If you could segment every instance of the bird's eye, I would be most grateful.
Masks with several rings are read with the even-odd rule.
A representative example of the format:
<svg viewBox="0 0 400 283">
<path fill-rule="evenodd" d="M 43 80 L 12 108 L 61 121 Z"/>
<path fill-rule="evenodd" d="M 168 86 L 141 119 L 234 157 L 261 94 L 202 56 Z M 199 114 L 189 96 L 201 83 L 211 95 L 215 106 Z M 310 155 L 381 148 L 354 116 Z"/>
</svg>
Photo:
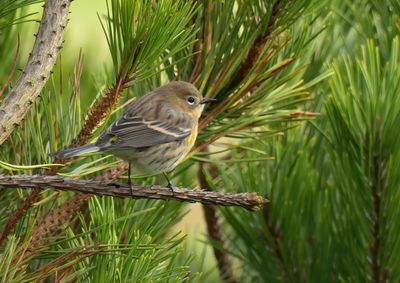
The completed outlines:
<svg viewBox="0 0 400 283">
<path fill-rule="evenodd" d="M 195 102 L 195 98 L 191 96 L 187 98 L 187 102 L 190 104 L 194 104 Z"/>
</svg>

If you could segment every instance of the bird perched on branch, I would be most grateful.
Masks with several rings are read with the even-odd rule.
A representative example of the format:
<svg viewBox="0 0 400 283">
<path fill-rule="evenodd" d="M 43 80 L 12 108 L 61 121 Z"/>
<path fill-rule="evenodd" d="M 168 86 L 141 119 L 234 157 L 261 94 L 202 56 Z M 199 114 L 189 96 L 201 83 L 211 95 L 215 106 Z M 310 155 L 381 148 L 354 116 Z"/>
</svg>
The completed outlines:
<svg viewBox="0 0 400 283">
<path fill-rule="evenodd" d="M 128 184 L 131 185 L 131 169 L 138 173 L 151 174 L 158 174 L 163 173 L 168 182 L 168 187 L 173 190 L 172 185 L 166 174 L 174 169 L 190 151 L 196 140 L 198 128 L 198 122 L 205 104 L 216 100 L 211 98 L 203 98 L 194 85 L 183 81 L 175 81 L 158 88 L 131 102 L 122 116 L 112 124 L 98 139 L 94 144 L 90 144 L 75 148 L 66 149 L 52 154 L 59 158 L 67 158 L 95 152 L 102 152 L 114 155 L 129 162 L 128 179 Z"/>
</svg>

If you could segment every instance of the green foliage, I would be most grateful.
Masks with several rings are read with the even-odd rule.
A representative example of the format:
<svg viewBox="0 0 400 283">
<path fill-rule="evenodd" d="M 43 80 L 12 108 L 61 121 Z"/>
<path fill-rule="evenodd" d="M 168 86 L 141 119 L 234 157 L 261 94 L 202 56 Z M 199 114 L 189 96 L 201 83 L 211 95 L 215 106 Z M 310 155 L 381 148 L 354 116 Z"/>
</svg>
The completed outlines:
<svg viewBox="0 0 400 283">
<path fill-rule="evenodd" d="M 157 3 L 153 3 L 150 1 L 135 1 L 119 0 L 117 1 L 107 1 L 108 16 L 106 22 L 101 23 L 105 32 L 116 72 L 127 81 L 136 80 L 143 80 L 154 74 L 155 70 L 192 41 L 194 32 L 193 27 L 188 27 L 190 21 L 194 12 L 193 7 L 189 1 L 161 1 Z"/>
<path fill-rule="evenodd" d="M 220 249 L 234 259 L 234 276 L 241 282 L 396 282 L 400 281 L 399 204 L 400 133 L 397 128 L 400 122 L 399 18 L 400 6 L 396 0 L 319 1 L 303 0 L 267 1 L 134 1 L 107 1 L 107 16 L 99 15 L 114 67 L 105 67 L 104 77 L 85 66 L 82 54 L 63 54 L 50 80 L 23 123 L 0 148 L 1 174 L 42 174 L 44 170 L 33 165 L 52 162 L 48 154 L 65 147 L 77 136 L 85 120 L 86 107 L 104 95 L 110 81 L 122 81 L 124 90 L 120 103 L 96 129 L 95 138 L 122 110 L 124 103 L 169 80 L 181 79 L 194 82 L 205 96 L 218 98 L 218 103 L 205 110 L 197 146 L 213 145 L 208 152 L 194 152 L 174 173 L 174 183 L 193 187 L 198 186 L 193 165 L 199 162 L 216 164 L 217 172 L 205 171 L 210 187 L 215 190 L 258 192 L 272 201 L 254 214 L 239 208 L 223 208 L 218 211 L 222 223 L 225 246 L 210 240 L 208 244 Z M 188 244 L 198 239 L 174 231 L 174 225 L 182 220 L 182 203 L 92 198 L 83 214 L 74 213 L 73 222 L 63 224 L 40 245 L 31 250 L 29 238 L 36 224 L 52 209 L 65 202 L 71 194 L 42 191 L 40 200 L 29 208 L 0 248 L 0 281 L 5 282 L 29 282 L 37 280 L 51 280 L 91 282 L 180 282 L 184 281 L 215 282 L 215 268 L 209 276 L 206 263 L 211 257 Z M 0 1 L 0 58 L 3 63 L 0 79 L 2 84 L 11 69 L 19 25 L 30 13 L 22 8 L 38 1 Z M 59 172 L 63 175 L 90 179 L 119 163 L 111 156 L 90 156 L 73 160 Z M 28 194 L 22 190 L 4 190 L 0 197 L 0 226 L 1 230 Z M 146 184 L 157 182 L 155 177 L 138 178 L 134 181 Z"/>
<path fill-rule="evenodd" d="M 82 231 L 75 233 L 72 228 L 62 227 L 67 229 L 66 236 L 53 239 L 48 246 L 35 247 L 35 253 L 30 255 L 25 244 L 21 247 L 15 238 L 10 237 L 1 256 L 0 275 L 1 282 L 31 282 L 40 278 L 45 279 L 57 275 L 65 280 L 76 278 L 85 282 L 108 282 L 118 280 L 124 282 L 143 280 L 150 281 L 175 282 L 190 281 L 187 277 L 189 270 L 189 258 L 179 262 L 179 256 L 182 252 L 182 243 L 183 237 L 178 235 L 170 236 L 164 235 L 169 227 L 180 220 L 179 211 L 180 205 L 173 204 L 167 207 L 161 203 L 147 202 L 125 202 L 115 201 L 111 198 L 94 199 L 88 204 L 91 212 L 89 220 L 81 216 Z"/>
<path fill-rule="evenodd" d="M 325 225 L 331 217 L 331 211 L 325 207 L 330 203 L 326 189 L 318 187 L 321 181 L 318 169 L 322 168 L 317 156 L 311 156 L 310 152 L 318 147 L 309 144 L 299 137 L 307 134 L 299 129 L 295 139 L 277 137 L 267 145 L 258 145 L 259 150 L 271 152 L 272 148 L 277 161 L 239 163 L 229 168 L 221 167 L 219 171 L 220 181 L 214 185 L 218 187 L 233 188 L 243 191 L 256 191 L 269 197 L 271 203 L 256 213 L 252 213 L 235 209 L 225 209 L 221 211 L 228 226 L 226 234 L 228 238 L 228 252 L 239 259 L 243 265 L 239 274 L 243 282 L 251 282 L 259 280 L 263 282 L 329 282 L 332 275 L 330 273 L 333 256 L 330 244 L 331 232 L 331 226 Z M 249 159 L 259 154 L 249 152 L 244 156 Z"/>
<path fill-rule="evenodd" d="M 76 228 L 61 227 L 47 245 L 34 247 L 34 253 L 30 254 L 30 236 L 35 224 L 41 220 L 51 208 L 66 201 L 71 194 L 63 194 L 59 197 L 50 191 L 42 193 L 43 200 L 25 213 L 12 234 L 8 238 L 0 256 L 3 267 L 0 276 L 4 282 L 28 282 L 53 278 L 99 282 L 116 280 L 134 282 L 139 280 L 169 282 L 190 281 L 189 266 L 190 258 L 182 256 L 184 235 L 170 236 L 168 232 L 173 224 L 180 220 L 180 209 L 182 205 L 178 203 L 172 203 L 167 206 L 159 202 L 114 200 L 110 198 L 94 199 L 88 208 L 89 220 L 84 217 L 76 224 Z M 4 163 L 2 174 L 31 174 L 44 173 L 44 169 L 24 166 L 51 162 L 48 154 L 68 145 L 81 129 L 83 115 L 82 102 L 85 98 L 81 86 L 81 78 L 83 71 L 83 56 L 79 55 L 74 70 L 67 70 L 70 80 L 63 80 L 63 69 L 57 69 L 23 124 L 1 148 L 1 159 L 20 166 L 14 167 Z M 159 72 L 155 64 L 167 59 L 159 55 L 171 46 L 171 55 L 189 40 L 190 30 L 181 32 L 186 23 L 180 18 L 169 18 L 170 13 L 181 10 L 189 20 L 192 12 L 190 5 L 184 4 L 177 5 L 170 1 L 160 6 L 158 10 L 147 10 L 155 13 L 146 21 L 140 20 L 141 28 L 148 27 L 150 22 L 156 21 L 158 33 L 147 37 L 146 48 L 141 51 L 126 75 L 134 75 L 134 80 L 141 80 Z M 94 157 L 78 161 L 62 171 L 67 175 L 84 176 L 115 166 L 115 159 Z M 26 191 L 2 192 L 0 225 L 3 228 L 13 211 L 18 210 L 22 201 L 26 196 Z M 160 33 L 165 25 L 170 29 L 173 33 Z M 139 43 L 139 35 L 135 34 L 131 40 Z M 137 7 L 130 7 L 137 13 L 144 13 Z M 142 86 L 136 84 L 138 88 L 145 86 L 148 82 L 142 82 Z M 149 48 L 150 44 L 156 44 L 154 48 Z M 14 154 L 21 151 L 26 154 Z M 9 31 L 15 35 L 15 30 Z M 139 70 L 141 75 L 135 75 Z M 111 76 L 116 75 L 111 71 Z"/>
<path fill-rule="evenodd" d="M 338 189 L 340 197 L 336 206 L 342 203 L 352 204 L 342 209 L 350 216 L 345 219 L 337 217 L 335 221 L 339 236 L 353 232 L 357 224 L 357 233 L 350 237 L 342 238 L 341 243 L 342 248 L 348 251 L 349 258 L 356 259 L 353 263 L 359 273 L 349 269 L 348 265 L 340 266 L 348 277 L 357 275 L 360 281 L 367 279 L 369 267 L 375 259 L 381 266 L 378 271 L 381 278 L 390 269 L 390 277 L 394 282 L 400 278 L 396 268 L 400 251 L 396 247 L 397 237 L 386 231 L 393 231 L 393 227 L 399 227 L 398 218 L 400 211 L 393 203 L 399 200 L 397 190 L 399 186 L 398 179 L 398 170 L 392 166 L 398 162 L 400 141 L 397 129 L 400 115 L 400 110 L 398 102 L 400 69 L 398 68 L 399 62 L 399 38 L 395 37 L 390 47 L 391 51 L 387 60 L 381 58 L 379 50 L 372 41 L 368 42 L 367 46 L 362 48 L 361 57 L 357 60 L 345 58 L 334 64 L 335 75 L 331 81 L 332 97 L 327 103 L 326 108 L 329 125 L 333 128 L 329 139 L 335 148 L 331 159 L 340 160 L 340 166 L 332 168 L 334 186 Z"/>
<path fill-rule="evenodd" d="M 344 57 L 333 62 L 334 75 L 329 81 L 331 91 L 324 108 L 325 117 L 318 124 L 325 125 L 323 133 L 310 127 L 290 133 L 290 138 L 278 138 L 268 146 L 259 149 L 267 152 L 274 148 L 277 162 L 238 164 L 229 168 L 221 167 L 219 171 L 220 181 L 214 187 L 238 188 L 242 191 L 258 191 L 269 196 L 272 203 L 256 215 L 236 209 L 226 209 L 222 211 L 225 219 L 234 233 L 228 231 L 230 246 L 227 250 L 244 262 L 244 269 L 253 271 L 253 279 L 260 278 L 267 282 L 273 281 L 278 282 L 284 281 L 327 282 L 340 278 L 347 282 L 366 282 L 378 272 L 379 279 L 390 275 L 390 281 L 396 282 L 399 275 L 397 265 L 400 253 L 396 230 L 400 211 L 396 203 L 400 201 L 398 191 L 399 184 L 398 169 L 400 141 L 397 129 L 399 114 L 399 37 L 393 39 L 388 60 L 384 62 L 376 45 L 371 41 L 361 49 L 361 58 Z M 253 158 L 257 153 L 248 153 L 244 158 Z M 376 272 L 372 265 L 374 261 L 379 263 Z"/>
<path fill-rule="evenodd" d="M 77 266 L 75 272 L 80 272 L 84 282 L 108 282 L 117 280 L 124 282 L 145 280 L 146 281 L 181 282 L 188 274 L 188 258 L 183 263 L 177 260 L 179 255 L 182 251 L 182 245 L 183 237 L 178 235 L 166 236 L 165 233 L 172 224 L 176 223 L 180 220 L 179 211 L 180 205 L 173 204 L 167 207 L 162 203 L 129 201 L 124 203 L 109 198 L 95 199 L 88 204 L 91 212 L 90 220 L 82 218 L 82 232 L 76 235 L 70 228 L 67 235 L 72 239 L 66 244 L 72 248 L 76 248 L 87 245 L 94 245 L 102 243 L 99 247 L 103 251 L 97 255 L 88 258 Z"/>
<path fill-rule="evenodd" d="M 11 72 L 13 64 L 15 60 L 19 61 L 17 57 L 16 59 L 10 54 L 16 54 L 18 42 L 18 35 L 21 31 L 22 27 L 21 23 L 29 23 L 33 21 L 35 13 L 30 11 L 30 7 L 35 4 L 42 2 L 39 0 L 15 0 L 17 1 L 0 0 L 0 60 L 2 63 L 0 70 L 0 82 L 2 87 Z M 18 53 L 22 53 L 20 49 Z"/>
<path fill-rule="evenodd" d="M 1 0 L 0 3 L 0 32 L 4 32 L 4 28 L 5 29 L 11 25 L 23 22 L 27 18 L 33 14 L 26 14 L 18 15 L 20 11 L 18 10 L 25 7 L 38 3 L 42 2 L 42 0 L 19 0 L 13 1 Z"/>
<path fill-rule="evenodd" d="M 354 19 L 354 24 L 339 22 L 338 26 L 357 28 L 364 39 L 373 34 L 373 39 L 353 42 L 354 38 L 345 38 L 345 44 L 353 44 L 353 48 L 348 50 L 353 56 L 344 55 L 336 59 L 325 68 L 333 71 L 333 77 L 318 86 L 326 93 L 321 118 L 302 129 L 292 130 L 287 136 L 255 147 L 264 152 L 274 151 L 276 162 L 270 161 L 219 167 L 219 180 L 212 185 L 218 188 L 239 188 L 243 191 L 257 191 L 270 197 L 271 203 L 256 215 L 235 209 L 225 209 L 221 211 L 227 224 L 226 233 L 229 237 L 227 250 L 242 263 L 242 281 L 249 282 L 260 280 L 266 282 L 397 282 L 399 278 L 398 257 L 400 253 L 396 229 L 399 225 L 398 191 L 399 135 L 398 130 L 399 116 L 399 38 L 395 20 L 399 14 L 388 15 L 387 11 L 395 11 L 392 1 L 384 5 L 369 1 L 357 1 L 364 3 L 356 6 L 347 2 L 341 6 L 341 11 Z M 366 20 L 365 13 L 356 7 L 364 7 L 373 15 L 375 21 Z M 331 46 L 323 46 L 330 49 L 328 59 L 336 54 L 336 49 Z M 243 156 L 250 159 L 258 155 L 254 152 L 249 152 Z M 380 34 L 371 32 L 381 26 Z M 322 39 L 329 40 L 325 31 Z M 385 25 L 380 26 L 380 21 L 385 21 Z M 363 13 L 362 20 L 356 20 Z"/>
</svg>

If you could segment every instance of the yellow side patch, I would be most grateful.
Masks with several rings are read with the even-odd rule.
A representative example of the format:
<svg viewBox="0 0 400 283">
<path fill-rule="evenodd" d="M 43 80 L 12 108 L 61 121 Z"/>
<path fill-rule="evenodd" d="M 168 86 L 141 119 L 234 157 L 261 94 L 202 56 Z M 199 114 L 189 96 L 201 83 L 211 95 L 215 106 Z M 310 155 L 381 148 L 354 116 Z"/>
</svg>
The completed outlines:
<svg viewBox="0 0 400 283">
<path fill-rule="evenodd" d="M 188 145 L 190 148 L 193 147 L 194 143 L 195 143 L 197 136 L 197 126 L 196 126 L 192 128 L 192 132 L 190 136 L 188 136 L 187 143 L 188 141 Z"/>
<path fill-rule="evenodd" d="M 109 140 L 112 142 L 114 142 L 118 140 L 118 137 L 115 135 L 109 135 Z"/>
</svg>

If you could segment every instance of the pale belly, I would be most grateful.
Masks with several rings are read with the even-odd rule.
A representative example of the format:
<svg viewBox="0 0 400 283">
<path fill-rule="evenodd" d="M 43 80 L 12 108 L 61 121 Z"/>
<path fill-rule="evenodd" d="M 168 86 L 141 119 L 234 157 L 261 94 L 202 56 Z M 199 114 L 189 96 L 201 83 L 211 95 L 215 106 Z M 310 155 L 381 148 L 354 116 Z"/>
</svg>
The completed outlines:
<svg viewBox="0 0 400 283">
<path fill-rule="evenodd" d="M 112 153 L 118 157 L 125 160 L 131 160 L 132 172 L 134 174 L 157 174 L 172 171 L 185 157 L 189 153 L 194 143 L 196 137 L 189 139 L 149 147 L 136 150 L 121 150 Z"/>
</svg>

